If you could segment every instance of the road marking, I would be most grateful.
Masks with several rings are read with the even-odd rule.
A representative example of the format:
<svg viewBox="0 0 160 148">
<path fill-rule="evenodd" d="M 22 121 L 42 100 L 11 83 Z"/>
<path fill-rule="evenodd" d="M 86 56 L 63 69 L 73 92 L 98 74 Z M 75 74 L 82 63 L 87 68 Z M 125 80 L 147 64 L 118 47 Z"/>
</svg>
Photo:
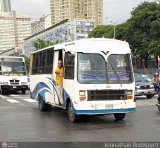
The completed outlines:
<svg viewBox="0 0 160 148">
<path fill-rule="evenodd" d="M 32 103 L 38 102 L 36 100 L 30 99 L 24 99 L 22 100 Z"/>
<path fill-rule="evenodd" d="M 21 103 L 19 101 L 12 99 L 6 99 L 8 102 L 13 103 Z"/>
</svg>

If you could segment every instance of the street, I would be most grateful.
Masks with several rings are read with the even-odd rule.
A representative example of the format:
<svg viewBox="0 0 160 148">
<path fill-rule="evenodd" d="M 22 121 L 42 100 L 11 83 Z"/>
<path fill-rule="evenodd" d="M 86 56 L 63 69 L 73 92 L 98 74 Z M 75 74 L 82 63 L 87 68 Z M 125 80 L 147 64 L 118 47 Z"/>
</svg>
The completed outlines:
<svg viewBox="0 0 160 148">
<path fill-rule="evenodd" d="M 38 103 L 35 101 L 30 99 L 30 95 L 28 91 L 26 95 L 18 94 L 4 95 L 0 95 L 0 137 L 1 141 L 31 142 L 94 142 L 107 142 L 118 141 L 116 142 L 125 141 L 135 141 L 148 142 L 159 141 L 160 133 L 160 113 L 155 105 L 156 103 L 156 96 L 152 99 L 148 99 L 141 97 L 137 98 L 137 112 L 133 113 L 127 115 L 124 121 L 118 122 L 114 121 L 114 117 L 110 115 L 106 116 L 95 116 L 91 117 L 87 120 L 83 120 L 78 123 L 71 123 L 67 118 L 65 111 L 54 107 L 52 112 L 40 112 L 38 109 Z"/>
</svg>

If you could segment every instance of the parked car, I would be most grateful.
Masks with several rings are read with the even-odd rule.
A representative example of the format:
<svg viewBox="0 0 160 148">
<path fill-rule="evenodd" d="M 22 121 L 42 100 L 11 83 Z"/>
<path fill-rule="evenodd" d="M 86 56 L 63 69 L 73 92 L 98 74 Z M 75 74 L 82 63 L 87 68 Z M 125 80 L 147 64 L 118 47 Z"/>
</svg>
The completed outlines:
<svg viewBox="0 0 160 148">
<path fill-rule="evenodd" d="M 142 74 L 142 77 L 146 78 L 144 79 L 150 82 L 152 81 L 153 76 L 149 74 Z"/>
<path fill-rule="evenodd" d="M 144 75 L 136 73 L 135 74 L 135 79 L 136 87 L 135 96 L 141 96 L 145 95 L 148 99 L 151 99 L 156 93 L 154 87 L 154 85 L 144 77 Z"/>
</svg>

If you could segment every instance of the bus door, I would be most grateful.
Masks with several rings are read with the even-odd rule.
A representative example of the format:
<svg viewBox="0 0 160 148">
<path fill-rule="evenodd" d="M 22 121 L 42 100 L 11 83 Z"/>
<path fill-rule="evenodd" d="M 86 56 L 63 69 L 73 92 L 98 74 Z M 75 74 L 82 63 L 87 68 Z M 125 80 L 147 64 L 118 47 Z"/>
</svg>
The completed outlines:
<svg viewBox="0 0 160 148">
<path fill-rule="evenodd" d="M 54 60 L 53 64 L 54 62 L 53 67 L 54 67 L 53 74 L 54 81 L 56 81 L 56 77 L 55 70 L 58 66 L 58 61 L 61 60 L 63 64 L 63 50 L 61 49 L 62 50 L 58 50 L 54 52 Z M 54 97 L 55 103 L 56 105 L 60 105 L 60 100 L 59 100 L 57 87 L 55 87 L 54 90 Z"/>
</svg>

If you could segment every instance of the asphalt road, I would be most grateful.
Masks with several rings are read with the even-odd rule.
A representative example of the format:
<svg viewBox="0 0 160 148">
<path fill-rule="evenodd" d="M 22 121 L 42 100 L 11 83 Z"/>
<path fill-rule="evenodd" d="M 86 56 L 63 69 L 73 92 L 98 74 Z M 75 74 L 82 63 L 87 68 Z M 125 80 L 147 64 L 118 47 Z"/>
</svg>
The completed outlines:
<svg viewBox="0 0 160 148">
<path fill-rule="evenodd" d="M 127 115 L 124 121 L 116 122 L 113 116 L 97 116 L 91 117 L 86 121 L 81 121 L 75 124 L 68 121 L 65 111 L 54 107 L 52 112 L 47 112 L 43 113 L 38 110 L 38 103 L 30 99 L 29 92 L 25 95 L 20 94 L 4 95 L 0 95 L 0 141 L 5 141 L 28 142 L 94 142 L 111 142 L 115 141 L 120 142 L 130 141 L 153 142 L 160 140 L 160 113 L 155 105 L 156 103 L 156 96 L 152 99 L 147 99 L 142 97 L 137 99 L 137 110 L 135 113 L 131 113 Z"/>
</svg>

